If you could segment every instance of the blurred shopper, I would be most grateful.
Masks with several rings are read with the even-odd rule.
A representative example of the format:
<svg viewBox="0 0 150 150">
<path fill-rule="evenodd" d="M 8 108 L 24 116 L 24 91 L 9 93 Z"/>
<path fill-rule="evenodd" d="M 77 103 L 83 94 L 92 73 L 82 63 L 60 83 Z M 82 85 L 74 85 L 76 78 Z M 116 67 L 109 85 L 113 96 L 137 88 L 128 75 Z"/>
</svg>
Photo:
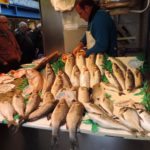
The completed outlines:
<svg viewBox="0 0 150 150">
<path fill-rule="evenodd" d="M 31 35 L 29 32 L 29 29 L 27 23 L 22 21 L 22 22 L 19 23 L 19 27 L 15 32 L 16 38 L 18 42 L 18 43 L 20 46 L 22 52 L 22 56 L 21 63 L 23 64 L 27 63 L 31 63 L 33 60 L 34 58 L 35 60 L 35 52 L 34 45 L 32 40 Z"/>
<path fill-rule="evenodd" d="M 33 30 L 32 35 L 32 39 L 37 53 L 36 54 L 36 58 L 40 58 L 40 57 L 44 56 L 43 42 L 42 35 L 41 27 L 41 23 L 37 24 L 36 28 Z"/>
<path fill-rule="evenodd" d="M 10 33 L 9 24 L 7 17 L 6 17 L 2 15 L 0 15 L 0 72 L 4 72 L 5 73 L 11 70 L 12 69 L 18 69 L 20 66 L 21 54 L 20 48 L 15 38 L 15 37 L 11 31 Z"/>
</svg>

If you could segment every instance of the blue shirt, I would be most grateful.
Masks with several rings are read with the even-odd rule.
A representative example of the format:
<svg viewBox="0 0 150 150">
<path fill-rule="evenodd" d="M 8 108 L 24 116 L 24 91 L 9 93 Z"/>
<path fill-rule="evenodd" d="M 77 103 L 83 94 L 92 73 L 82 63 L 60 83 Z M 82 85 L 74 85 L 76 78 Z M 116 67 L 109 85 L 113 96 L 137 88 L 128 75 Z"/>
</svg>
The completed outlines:
<svg viewBox="0 0 150 150">
<path fill-rule="evenodd" d="M 88 56 L 93 53 L 97 54 L 98 53 L 105 53 L 111 56 L 116 56 L 117 54 L 117 32 L 116 27 L 114 22 L 110 16 L 106 11 L 102 10 L 98 10 L 92 18 L 88 25 L 88 29 L 91 33 L 93 37 L 95 40 L 95 45 L 91 48 L 86 51 L 86 55 Z M 86 35 L 85 33 L 81 41 L 86 47 Z"/>
</svg>

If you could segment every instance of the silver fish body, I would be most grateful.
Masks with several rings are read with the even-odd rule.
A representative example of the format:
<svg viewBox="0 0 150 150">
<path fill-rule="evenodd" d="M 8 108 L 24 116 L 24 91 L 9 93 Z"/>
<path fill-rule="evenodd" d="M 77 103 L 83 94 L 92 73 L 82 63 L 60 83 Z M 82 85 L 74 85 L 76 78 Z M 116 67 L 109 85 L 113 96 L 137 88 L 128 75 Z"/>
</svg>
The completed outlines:
<svg viewBox="0 0 150 150">
<path fill-rule="evenodd" d="M 25 115 L 25 104 L 23 96 L 20 94 L 16 94 L 18 93 L 14 94 L 12 101 L 12 104 L 15 110 L 19 115 L 19 116 L 24 117 Z"/>
<path fill-rule="evenodd" d="M 78 92 L 78 101 L 82 103 L 86 103 L 90 101 L 90 98 L 89 89 L 85 87 L 79 87 Z"/>
<path fill-rule="evenodd" d="M 29 98 L 28 103 L 27 101 L 25 112 L 25 116 L 27 116 L 36 109 L 38 108 L 41 100 L 40 95 L 39 97 L 38 93 L 34 92 L 36 93 L 32 93 L 32 94 Z"/>
<path fill-rule="evenodd" d="M 16 112 L 15 111 L 12 105 L 10 105 L 12 104 L 7 101 L 3 101 L 5 102 L 1 102 L 0 105 L 0 111 L 3 117 L 7 120 L 10 125 L 12 125 L 10 124 L 16 125 L 16 124 L 13 117 Z"/>
<path fill-rule="evenodd" d="M 102 115 L 100 114 L 105 114 L 104 110 L 100 107 L 95 104 L 89 103 L 85 103 L 83 104 L 85 108 L 88 113 L 92 113 Z"/>
<path fill-rule="evenodd" d="M 117 121 L 108 116 L 104 115 L 100 115 L 91 113 L 88 113 L 88 115 L 90 118 L 91 119 L 101 126 L 101 127 L 111 129 L 120 130 L 124 130 L 129 131 L 131 130 Z"/>
<path fill-rule="evenodd" d="M 96 65 L 92 65 L 91 67 L 90 76 L 90 87 L 93 88 L 93 86 L 99 83 L 100 83 L 101 79 L 101 74 L 99 69 Z"/>
<path fill-rule="evenodd" d="M 114 57 L 109 57 L 109 60 L 113 63 L 117 64 L 117 65 L 119 68 L 119 70 L 120 68 L 123 74 L 123 77 L 125 77 L 127 67 L 126 66 L 122 61 Z"/>
<path fill-rule="evenodd" d="M 111 85 L 115 87 L 119 90 L 121 90 L 121 87 L 119 83 L 115 77 L 113 77 L 115 76 L 108 71 L 106 70 L 104 71 L 105 73 L 105 75 Z"/>
<path fill-rule="evenodd" d="M 67 88 L 65 89 L 70 88 L 72 87 L 72 85 L 70 79 L 66 73 L 61 70 L 57 73 L 61 76 L 63 84 L 63 88 Z"/>
<path fill-rule="evenodd" d="M 51 119 L 52 135 L 52 142 L 51 140 L 52 144 L 51 142 L 52 145 L 56 144 L 57 140 L 58 132 L 61 125 L 62 125 L 66 118 L 67 114 L 69 110 L 69 108 L 67 104 L 65 99 L 61 99 L 55 108 L 52 114 Z"/>
<path fill-rule="evenodd" d="M 54 98 L 57 94 L 59 90 L 63 88 L 63 82 L 61 76 L 57 74 L 54 82 L 51 89 L 51 92 L 54 96 Z"/>
<path fill-rule="evenodd" d="M 76 64 L 78 67 L 80 71 L 81 71 L 83 67 L 86 67 L 86 64 L 85 59 L 83 55 L 77 53 L 76 58 Z"/>
<path fill-rule="evenodd" d="M 118 64 L 113 63 L 112 67 L 114 76 L 115 76 L 117 80 L 121 86 L 124 91 L 125 88 L 125 75 L 124 77 L 122 70 L 116 65 Z"/>
<path fill-rule="evenodd" d="M 73 55 L 74 54 L 69 54 L 67 57 L 67 59 L 65 63 L 65 69 L 64 67 L 65 73 L 69 76 L 67 77 L 71 78 L 71 74 L 74 66 L 75 64 L 75 59 Z"/>
<path fill-rule="evenodd" d="M 43 103 L 52 102 L 56 101 L 55 100 L 53 94 L 50 92 L 45 92 L 44 96 L 43 97 Z"/>
<path fill-rule="evenodd" d="M 50 64 L 48 62 L 46 65 L 44 78 L 44 82 L 42 92 L 42 94 L 43 96 L 46 91 L 50 91 L 51 88 L 54 82 L 55 78 L 55 74 Z"/>
<path fill-rule="evenodd" d="M 127 91 L 131 91 L 134 87 L 134 78 L 133 74 L 130 69 L 127 69 L 125 77 L 125 88 Z"/>
<path fill-rule="evenodd" d="M 99 69 L 101 73 L 101 75 L 104 75 L 104 71 L 103 67 L 104 61 L 104 55 L 101 54 L 97 54 L 96 57 L 96 62 L 95 62 Z"/>
<path fill-rule="evenodd" d="M 71 77 L 70 79 L 73 87 L 79 87 L 80 85 L 80 79 L 79 81 L 80 77 L 80 72 L 79 68 L 75 65 L 72 70 Z"/>
<path fill-rule="evenodd" d="M 90 54 L 86 59 L 86 67 L 87 67 L 90 72 L 92 67 L 94 64 L 95 66 L 95 54 Z"/>
<path fill-rule="evenodd" d="M 69 136 L 71 144 L 72 149 L 73 148 L 76 147 L 77 143 L 77 139 L 76 134 L 78 126 L 80 123 L 83 115 L 84 109 L 83 105 L 79 102 L 72 102 L 74 103 L 70 106 L 72 107 L 70 108 L 66 118 L 67 129 L 69 130 Z"/>
<path fill-rule="evenodd" d="M 81 87 L 85 87 L 89 88 L 90 86 L 90 74 L 89 70 L 85 67 L 84 66 L 81 70 L 80 77 L 80 85 Z"/>
</svg>

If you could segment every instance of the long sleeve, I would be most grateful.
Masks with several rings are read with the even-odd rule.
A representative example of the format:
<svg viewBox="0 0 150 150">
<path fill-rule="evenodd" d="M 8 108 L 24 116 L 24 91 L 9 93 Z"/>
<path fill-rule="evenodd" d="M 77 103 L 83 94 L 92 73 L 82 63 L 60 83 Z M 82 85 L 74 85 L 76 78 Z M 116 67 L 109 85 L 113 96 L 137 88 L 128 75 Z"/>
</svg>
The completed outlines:
<svg viewBox="0 0 150 150">
<path fill-rule="evenodd" d="M 109 54 L 116 45 L 116 39 L 117 35 L 115 25 L 112 20 L 110 16 L 105 12 L 104 11 L 100 11 L 100 12 L 96 14 L 92 21 L 90 25 L 90 29 L 91 33 L 95 40 L 95 45 L 91 48 L 87 50 L 86 55 L 88 56 L 92 53 L 105 53 L 105 52 Z"/>
<path fill-rule="evenodd" d="M 86 46 L 86 42 L 87 44 L 86 39 L 86 35 L 85 32 L 81 40 L 79 41 L 81 42 L 85 45 L 83 46 Z"/>
</svg>

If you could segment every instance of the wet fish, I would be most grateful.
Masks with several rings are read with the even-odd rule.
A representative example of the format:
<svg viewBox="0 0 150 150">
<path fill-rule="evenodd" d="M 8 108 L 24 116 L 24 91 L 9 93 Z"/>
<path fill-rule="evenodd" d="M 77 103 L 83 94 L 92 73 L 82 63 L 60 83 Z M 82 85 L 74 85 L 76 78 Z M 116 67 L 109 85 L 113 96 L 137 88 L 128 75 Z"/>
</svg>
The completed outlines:
<svg viewBox="0 0 150 150">
<path fill-rule="evenodd" d="M 55 78 L 55 74 L 50 64 L 48 62 L 46 65 L 44 78 L 44 82 L 42 92 L 42 94 L 43 96 L 46 91 L 50 91 L 51 88 L 54 82 Z"/>
<path fill-rule="evenodd" d="M 89 89 L 85 87 L 79 87 L 78 92 L 78 101 L 82 103 L 86 103 L 90 101 L 90 98 Z"/>
<path fill-rule="evenodd" d="M 106 114 L 106 112 L 100 107 L 95 104 L 89 103 L 85 103 L 83 104 L 85 108 L 88 113 L 92 113 L 101 115 L 102 114 Z"/>
<path fill-rule="evenodd" d="M 80 79 L 79 81 L 80 77 L 80 72 L 79 68 L 75 65 L 72 70 L 71 76 L 70 81 L 71 79 L 72 86 L 77 87 L 81 86 L 80 85 Z"/>
<path fill-rule="evenodd" d="M 143 80 L 142 73 L 138 70 L 140 69 L 136 69 L 132 70 L 133 72 L 135 83 L 135 88 L 138 88 L 142 86 L 143 84 Z"/>
<path fill-rule="evenodd" d="M 27 70 L 26 71 L 26 76 L 28 80 L 29 84 L 29 86 L 31 86 L 33 92 L 37 92 L 41 90 L 42 90 L 43 86 L 43 78 L 41 74 L 39 74 L 41 73 L 34 69 L 29 69 Z"/>
<path fill-rule="evenodd" d="M 78 67 L 80 71 L 81 71 L 83 67 L 86 67 L 86 64 L 85 59 L 83 55 L 79 53 L 77 53 L 76 58 L 76 64 Z"/>
<path fill-rule="evenodd" d="M 41 100 L 40 95 L 39 97 L 38 93 L 35 92 L 33 93 L 32 94 L 29 98 L 28 103 L 27 101 L 25 112 L 25 116 L 28 117 L 28 115 L 34 111 L 34 110 L 38 108 Z"/>
<path fill-rule="evenodd" d="M 76 147 L 77 147 L 78 143 L 77 145 L 77 136 L 76 134 L 78 126 L 80 123 L 83 115 L 84 109 L 83 105 L 79 102 L 72 102 L 74 103 L 70 106 L 72 107 L 70 108 L 66 118 L 67 129 L 69 130 L 69 136 L 72 150 Z"/>
<path fill-rule="evenodd" d="M 92 92 L 92 96 L 91 97 L 94 102 L 94 104 L 100 105 L 99 104 L 100 100 L 103 99 L 104 95 L 104 92 L 102 87 L 101 84 L 95 84 L 97 85 L 93 86 Z"/>
<path fill-rule="evenodd" d="M 133 74 L 130 69 L 127 69 L 125 77 L 125 88 L 127 91 L 131 91 L 134 87 L 134 78 Z"/>
<path fill-rule="evenodd" d="M 90 54 L 86 59 L 86 67 L 88 68 L 89 72 L 94 64 L 95 66 L 95 54 Z"/>
<path fill-rule="evenodd" d="M 101 75 L 104 75 L 103 62 L 104 64 L 104 55 L 102 54 L 97 54 L 96 57 L 96 62 L 95 62 L 99 69 L 101 73 Z"/>
<path fill-rule="evenodd" d="M 67 114 L 69 110 L 69 108 L 67 104 L 65 99 L 61 99 L 55 108 L 52 114 L 51 119 L 52 135 L 52 140 L 51 142 L 52 146 L 56 144 L 58 135 L 58 132 L 60 127 L 65 121 Z"/>
<path fill-rule="evenodd" d="M 150 131 L 150 113 L 144 110 L 137 110 L 137 112 L 140 117 L 140 123 L 143 129 L 147 130 L 145 131 Z"/>
<path fill-rule="evenodd" d="M 64 67 L 65 73 L 69 76 L 67 77 L 71 78 L 71 74 L 74 66 L 75 64 L 75 59 L 73 55 L 74 54 L 69 54 L 67 57 L 67 59 L 65 63 L 65 69 Z"/>
<path fill-rule="evenodd" d="M 29 113 L 28 120 L 29 121 L 34 121 L 39 119 L 43 117 L 51 112 L 52 112 L 55 107 L 57 103 L 57 101 L 47 101 L 44 103 L 37 109 L 30 114 Z"/>
<path fill-rule="evenodd" d="M 88 113 L 88 115 L 90 118 L 91 119 L 101 126 L 101 127 L 110 129 L 121 130 L 125 130 L 130 132 L 130 129 L 125 126 L 119 122 L 115 120 L 108 116 L 104 115 L 101 114 L 101 115 L 90 113 Z"/>
<path fill-rule="evenodd" d="M 50 92 L 45 92 L 44 96 L 43 97 L 43 103 L 52 102 L 56 101 L 55 100 L 53 94 Z"/>
<path fill-rule="evenodd" d="M 99 69 L 96 65 L 92 65 L 94 66 L 91 66 L 90 77 L 90 87 L 93 88 L 93 86 L 99 83 L 100 83 L 101 79 L 101 74 Z"/>
<path fill-rule="evenodd" d="M 106 98 L 101 99 L 99 104 L 100 104 L 103 109 L 107 112 L 109 116 L 113 116 L 113 109 L 114 109 L 112 101 L 105 97 Z"/>
<path fill-rule="evenodd" d="M 61 70 L 57 73 L 61 76 L 63 84 L 63 88 L 67 88 L 65 89 L 69 88 L 68 89 L 72 87 L 72 85 L 70 79 L 66 73 Z"/>
<path fill-rule="evenodd" d="M 54 98 L 57 94 L 59 90 L 63 88 L 63 82 L 61 76 L 57 74 L 53 85 L 52 84 L 51 92 L 54 96 Z"/>
<path fill-rule="evenodd" d="M 135 131 L 137 131 L 142 134 L 144 134 L 144 130 L 140 125 L 140 119 L 137 113 L 134 109 L 130 108 L 122 108 L 120 111 L 120 115 L 117 117 L 119 117 L 119 121 L 123 124 L 129 128 L 130 128 Z"/>
<path fill-rule="evenodd" d="M 124 76 L 122 71 L 121 70 L 117 65 L 118 64 L 113 63 L 112 65 L 113 73 L 117 80 L 121 86 L 121 87 L 124 91 L 125 87 L 125 78 L 124 77 L 126 76 Z"/>
<path fill-rule="evenodd" d="M 117 65 L 122 72 L 124 77 L 125 77 L 127 67 L 126 66 L 122 61 L 114 57 L 109 57 L 109 60 L 113 63 L 117 64 Z"/>
<path fill-rule="evenodd" d="M 4 118 L 8 121 L 8 126 L 13 125 L 17 125 L 17 123 L 15 122 L 13 117 L 16 113 L 12 105 L 10 105 L 12 104 L 7 101 L 3 101 L 5 102 L 0 102 L 0 112 Z"/>
<path fill-rule="evenodd" d="M 89 70 L 85 67 L 84 66 L 81 70 L 80 79 L 80 85 L 81 87 L 85 87 L 89 88 L 90 86 L 90 74 Z"/>
<path fill-rule="evenodd" d="M 20 117 L 24 118 L 25 114 L 25 104 L 23 96 L 21 94 L 15 93 L 12 100 L 12 104 L 15 110 L 19 115 Z"/>
<path fill-rule="evenodd" d="M 116 78 L 114 77 L 115 76 L 108 71 L 106 70 L 104 71 L 105 73 L 105 75 L 111 85 L 115 87 L 119 90 L 122 90 L 120 85 Z"/>
</svg>

